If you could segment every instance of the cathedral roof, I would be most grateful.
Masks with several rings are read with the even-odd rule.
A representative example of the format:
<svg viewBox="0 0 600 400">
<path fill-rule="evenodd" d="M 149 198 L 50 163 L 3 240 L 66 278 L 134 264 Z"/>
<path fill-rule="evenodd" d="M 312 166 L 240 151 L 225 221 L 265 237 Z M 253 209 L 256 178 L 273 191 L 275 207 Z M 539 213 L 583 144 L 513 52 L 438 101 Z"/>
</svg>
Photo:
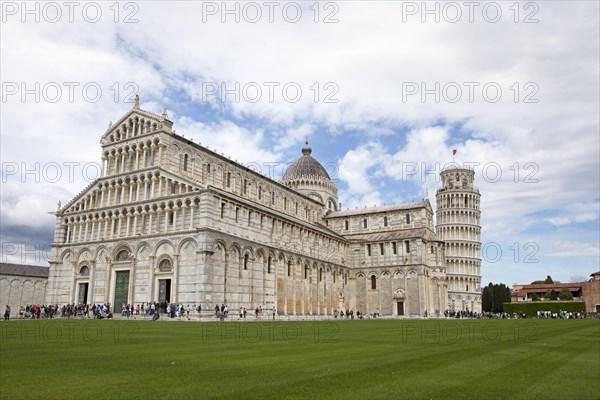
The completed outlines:
<svg viewBox="0 0 600 400">
<path fill-rule="evenodd" d="M 418 201 L 420 202 L 415 202 L 398 204 L 381 206 L 362 208 L 358 208 L 354 210 L 336 211 L 330 213 L 325 217 L 328 218 L 345 217 L 357 215 L 363 215 L 386 212 L 390 212 L 400 210 L 404 210 L 427 207 L 427 201 Z"/>
<path fill-rule="evenodd" d="M 330 177 L 324 167 L 315 159 L 311 155 L 312 149 L 306 140 L 305 145 L 302 149 L 302 156 L 289 167 L 287 169 L 282 179 L 284 181 L 290 181 L 303 178 L 322 179 L 330 180 Z"/>
<path fill-rule="evenodd" d="M 413 238 L 422 238 L 431 241 L 441 241 L 434 232 L 427 228 L 413 228 L 411 229 L 395 230 L 358 234 L 348 234 L 344 236 L 349 240 L 355 242 L 375 242 L 397 240 L 401 240 Z"/>
<path fill-rule="evenodd" d="M 0 263 L 0 275 L 7 275 L 26 276 L 47 278 L 49 274 L 49 268 L 47 267 L 32 265 L 17 264 L 7 263 Z"/>
</svg>

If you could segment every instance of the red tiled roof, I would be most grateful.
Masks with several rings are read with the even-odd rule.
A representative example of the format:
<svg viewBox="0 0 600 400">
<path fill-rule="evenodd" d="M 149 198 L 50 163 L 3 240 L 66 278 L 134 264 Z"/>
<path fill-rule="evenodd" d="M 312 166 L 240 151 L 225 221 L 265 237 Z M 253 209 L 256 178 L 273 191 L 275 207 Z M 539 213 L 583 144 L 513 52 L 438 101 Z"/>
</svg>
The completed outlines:
<svg viewBox="0 0 600 400">
<path fill-rule="evenodd" d="M 557 284 L 544 284 L 526 285 L 522 285 L 518 290 L 519 293 L 535 293 L 544 292 L 554 290 L 558 292 L 560 289 L 567 288 L 571 291 L 578 291 L 581 289 L 582 283 L 561 283 Z"/>
</svg>

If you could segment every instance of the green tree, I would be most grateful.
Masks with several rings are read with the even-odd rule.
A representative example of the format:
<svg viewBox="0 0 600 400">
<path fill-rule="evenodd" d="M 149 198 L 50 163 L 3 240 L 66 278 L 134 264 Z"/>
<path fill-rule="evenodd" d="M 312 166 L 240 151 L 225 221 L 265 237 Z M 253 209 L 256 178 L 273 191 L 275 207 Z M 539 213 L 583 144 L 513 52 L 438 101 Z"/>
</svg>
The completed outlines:
<svg viewBox="0 0 600 400">
<path fill-rule="evenodd" d="M 562 288 L 559 294 L 560 300 L 573 300 L 573 295 L 572 295 L 571 291 L 566 288 Z"/>
<path fill-rule="evenodd" d="M 545 280 L 544 283 L 549 284 L 551 284 L 556 283 L 552 280 L 551 276 L 548 275 Z"/>
<path fill-rule="evenodd" d="M 550 300 L 556 300 L 558 299 L 558 295 L 556 291 L 553 289 L 552 291 L 551 289 L 550 296 Z"/>
<path fill-rule="evenodd" d="M 490 282 L 488 286 L 484 287 L 482 294 L 482 310 L 485 312 L 491 312 L 492 308 L 493 298 L 493 284 Z"/>
<path fill-rule="evenodd" d="M 532 301 L 539 301 L 540 299 L 540 297 L 536 294 L 538 293 L 532 293 Z"/>
<path fill-rule="evenodd" d="M 503 306 L 505 302 L 510 302 L 511 296 L 510 289 L 506 285 L 502 284 L 495 284 L 489 283 L 484 289 L 482 293 L 482 311 L 497 313 L 498 312 L 503 312 Z"/>
<path fill-rule="evenodd" d="M 549 290 L 544 294 L 544 299 L 549 300 L 551 299 L 551 292 L 553 291 Z"/>
</svg>

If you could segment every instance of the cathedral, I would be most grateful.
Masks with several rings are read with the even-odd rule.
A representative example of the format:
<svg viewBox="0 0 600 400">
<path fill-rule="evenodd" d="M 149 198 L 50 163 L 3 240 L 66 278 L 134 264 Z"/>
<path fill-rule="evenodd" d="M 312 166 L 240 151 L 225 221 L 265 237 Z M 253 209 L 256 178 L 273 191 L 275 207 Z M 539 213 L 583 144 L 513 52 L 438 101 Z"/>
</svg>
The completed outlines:
<svg viewBox="0 0 600 400">
<path fill-rule="evenodd" d="M 276 308 L 279 316 L 306 315 L 332 315 L 335 310 L 355 310 L 367 315 L 378 312 L 384 316 L 441 316 L 445 310 L 481 312 L 480 273 L 480 193 L 473 185 L 474 171 L 464 168 L 451 168 L 441 171 L 441 187 L 436 193 L 437 213 L 434 228 L 434 212 L 428 198 L 423 201 L 351 210 L 340 210 L 337 188 L 324 167 L 313 156 L 307 141 L 298 159 L 288 167 L 280 181 L 271 179 L 175 133 L 165 109 L 161 116 L 140 109 L 139 101 L 101 136 L 101 176 L 57 211 L 46 297 L 46 304 L 89 304 L 110 303 L 118 313 L 123 305 L 165 301 L 187 305 L 200 304 L 206 309 L 225 303 L 230 309 Z"/>
</svg>

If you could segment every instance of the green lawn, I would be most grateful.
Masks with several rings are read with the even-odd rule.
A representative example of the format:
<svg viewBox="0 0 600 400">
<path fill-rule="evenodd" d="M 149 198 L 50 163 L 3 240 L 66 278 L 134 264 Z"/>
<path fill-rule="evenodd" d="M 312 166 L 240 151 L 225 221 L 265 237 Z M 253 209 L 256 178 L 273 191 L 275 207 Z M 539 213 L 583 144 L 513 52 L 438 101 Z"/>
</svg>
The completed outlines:
<svg viewBox="0 0 600 400">
<path fill-rule="evenodd" d="M 73 399 L 77 398 L 154 399 L 206 398 L 379 399 L 421 398 L 426 399 L 600 399 L 600 320 L 526 320 L 367 321 L 210 323 L 150 321 L 12 321 L 0 323 L 0 399 Z"/>
</svg>

